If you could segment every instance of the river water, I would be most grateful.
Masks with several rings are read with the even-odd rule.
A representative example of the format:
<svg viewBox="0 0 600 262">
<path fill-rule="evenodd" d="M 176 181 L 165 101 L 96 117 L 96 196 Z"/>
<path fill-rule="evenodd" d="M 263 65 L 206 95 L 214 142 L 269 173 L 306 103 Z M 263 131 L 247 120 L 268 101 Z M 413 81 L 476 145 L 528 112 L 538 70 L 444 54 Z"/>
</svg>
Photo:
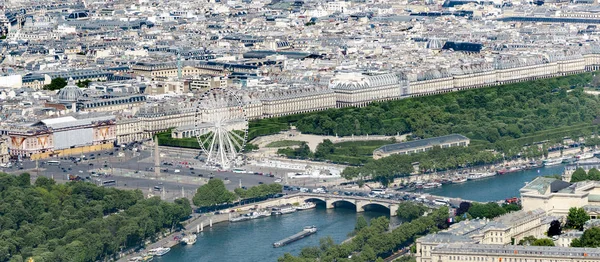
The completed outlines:
<svg viewBox="0 0 600 262">
<path fill-rule="evenodd" d="M 351 208 L 344 208 L 326 209 L 321 205 L 315 209 L 302 211 L 281 216 L 265 218 L 235 223 L 226 223 L 216 224 L 211 228 L 207 228 L 200 234 L 196 243 L 191 246 L 176 246 L 166 255 L 154 260 L 164 262 L 194 261 L 203 262 L 260 262 L 275 261 L 286 252 L 297 255 L 304 246 L 318 246 L 320 238 L 330 236 L 337 244 L 346 239 L 349 233 L 353 230 L 357 217 L 363 214 L 368 220 L 380 216 L 389 216 L 388 212 L 379 212 L 371 211 L 358 214 Z M 483 202 L 500 200 L 519 195 L 519 189 L 537 176 L 562 174 L 564 166 L 556 166 L 522 171 L 459 184 L 444 185 L 440 188 L 423 191 L 431 194 L 452 197 L 456 197 Z M 281 248 L 273 248 L 272 243 L 292 235 L 298 232 L 306 225 L 315 225 L 319 229 L 318 233 Z M 400 223 L 394 217 L 392 223 Z"/>
<path fill-rule="evenodd" d="M 442 196 L 465 199 L 483 202 L 502 200 L 508 198 L 519 197 L 519 191 L 526 183 L 531 181 L 538 176 L 557 175 L 561 175 L 564 169 L 564 165 L 555 165 L 557 166 L 544 167 L 516 172 L 503 175 L 499 175 L 474 181 L 468 181 L 465 183 L 445 185 L 439 188 L 424 190 L 421 192 Z"/>
<path fill-rule="evenodd" d="M 371 211 L 358 214 L 352 209 L 346 208 L 327 209 L 323 206 L 319 206 L 315 209 L 307 210 L 281 216 L 276 216 L 235 223 L 224 223 L 216 224 L 211 228 L 207 228 L 198 236 L 198 240 L 193 246 L 176 246 L 167 254 L 161 258 L 157 258 L 153 261 L 163 261 L 174 262 L 178 261 L 221 262 L 250 262 L 277 261 L 277 258 L 287 252 L 297 255 L 304 246 L 318 246 L 320 238 L 330 236 L 337 243 L 347 239 L 347 235 L 353 230 L 358 216 L 362 215 L 369 220 L 374 217 L 389 216 L 386 212 L 375 212 Z M 314 225 L 319 229 L 317 233 L 308 237 L 279 248 L 273 248 L 271 244 L 301 231 L 303 226 Z M 394 217 L 391 223 L 398 223 Z"/>
</svg>

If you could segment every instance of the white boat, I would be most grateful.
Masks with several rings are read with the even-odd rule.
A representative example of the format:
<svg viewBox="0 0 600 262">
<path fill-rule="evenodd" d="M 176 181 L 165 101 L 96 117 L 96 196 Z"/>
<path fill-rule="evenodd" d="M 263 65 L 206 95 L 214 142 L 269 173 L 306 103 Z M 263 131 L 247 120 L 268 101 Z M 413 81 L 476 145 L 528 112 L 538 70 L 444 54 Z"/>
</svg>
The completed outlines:
<svg viewBox="0 0 600 262">
<path fill-rule="evenodd" d="M 578 155 L 575 157 L 579 160 L 589 159 L 594 157 L 594 153 L 584 153 L 579 155 Z"/>
<path fill-rule="evenodd" d="M 432 182 L 424 184 L 422 188 L 424 189 L 428 189 L 440 187 L 443 185 L 440 183 L 435 182 Z"/>
<path fill-rule="evenodd" d="M 470 174 L 467 178 L 467 180 L 475 180 L 484 178 L 491 177 L 495 175 L 494 173 L 489 172 L 487 173 L 476 173 Z"/>
<path fill-rule="evenodd" d="M 554 159 L 547 159 L 543 161 L 543 165 L 545 166 L 549 166 L 558 165 L 562 163 L 564 159 L 562 158 L 558 158 Z"/>
<path fill-rule="evenodd" d="M 297 211 L 296 207 L 289 205 L 290 206 L 277 207 L 272 209 L 272 215 L 281 215 L 295 212 Z"/>
<path fill-rule="evenodd" d="M 238 222 L 243 221 L 260 218 L 269 216 L 272 214 L 268 211 L 260 211 L 258 212 L 253 212 L 239 216 L 240 217 L 230 218 L 229 221 L 232 222 Z"/>
<path fill-rule="evenodd" d="M 183 238 L 181 242 L 183 244 L 189 245 L 193 245 L 197 240 L 197 238 L 196 234 L 190 234 Z"/>
<path fill-rule="evenodd" d="M 465 177 L 458 177 L 454 179 L 453 178 L 452 183 L 463 183 L 467 181 L 468 179 Z"/>
<path fill-rule="evenodd" d="M 167 247 L 168 248 L 162 247 L 158 247 L 160 248 L 151 249 L 149 252 L 149 254 L 156 256 L 162 256 L 168 253 L 171 249 Z"/>
<path fill-rule="evenodd" d="M 301 205 L 296 208 L 298 210 L 304 210 L 311 209 L 316 207 L 316 204 L 312 202 L 305 202 L 305 203 Z"/>
</svg>

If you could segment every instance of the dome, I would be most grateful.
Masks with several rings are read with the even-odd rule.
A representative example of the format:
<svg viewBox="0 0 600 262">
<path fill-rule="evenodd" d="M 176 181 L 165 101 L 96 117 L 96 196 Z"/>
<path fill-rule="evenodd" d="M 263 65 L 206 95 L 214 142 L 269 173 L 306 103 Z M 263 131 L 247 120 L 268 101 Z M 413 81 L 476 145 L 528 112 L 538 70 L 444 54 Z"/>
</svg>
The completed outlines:
<svg viewBox="0 0 600 262">
<path fill-rule="evenodd" d="M 58 100 L 62 102 L 75 102 L 77 101 L 79 97 L 83 96 L 83 92 L 79 87 L 75 85 L 73 80 L 74 79 L 70 78 L 68 84 L 58 92 Z"/>
</svg>

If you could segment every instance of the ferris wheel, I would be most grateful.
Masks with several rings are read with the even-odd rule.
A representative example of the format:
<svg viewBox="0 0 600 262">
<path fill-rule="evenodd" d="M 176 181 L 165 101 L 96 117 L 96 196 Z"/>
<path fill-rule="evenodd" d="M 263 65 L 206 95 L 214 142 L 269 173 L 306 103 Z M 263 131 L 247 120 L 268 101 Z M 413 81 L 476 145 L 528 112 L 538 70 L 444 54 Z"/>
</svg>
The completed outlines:
<svg viewBox="0 0 600 262">
<path fill-rule="evenodd" d="M 214 88 L 207 91 L 200 96 L 197 104 L 194 124 L 197 140 L 206 158 L 205 163 L 209 166 L 225 169 L 228 169 L 239 164 L 240 160 L 238 157 L 245 145 L 247 137 L 248 121 L 244 105 L 238 96 L 230 90 L 222 88 Z"/>
</svg>

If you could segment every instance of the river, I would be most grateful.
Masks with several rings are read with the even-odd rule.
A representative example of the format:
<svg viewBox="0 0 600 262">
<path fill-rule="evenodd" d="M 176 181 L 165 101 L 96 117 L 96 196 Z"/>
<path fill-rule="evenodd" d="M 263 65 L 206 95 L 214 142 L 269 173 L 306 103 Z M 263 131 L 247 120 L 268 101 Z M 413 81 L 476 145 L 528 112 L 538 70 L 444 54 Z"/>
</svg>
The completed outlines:
<svg viewBox="0 0 600 262">
<path fill-rule="evenodd" d="M 196 243 L 191 246 L 176 246 L 166 255 L 154 260 L 163 262 L 196 261 L 252 262 L 275 261 L 286 252 L 298 255 L 302 248 L 308 246 L 318 246 L 320 238 L 330 236 L 337 243 L 347 239 L 347 235 L 353 230 L 357 217 L 363 215 L 368 219 L 380 216 L 389 216 L 387 212 L 379 212 L 371 211 L 358 214 L 351 208 L 325 209 L 323 205 L 316 208 L 276 217 L 271 217 L 236 223 L 226 223 L 216 224 L 211 228 L 207 228 L 200 234 Z M 452 197 L 456 197 L 483 202 L 500 200 L 519 195 L 519 189 L 537 176 L 561 174 L 565 166 L 560 165 L 551 167 L 534 169 L 458 184 L 445 185 L 440 188 L 422 191 L 431 194 Z M 292 235 L 298 232 L 306 225 L 316 225 L 319 233 L 280 248 L 273 248 L 272 243 Z M 400 223 L 397 219 L 393 218 L 392 223 Z"/>
<path fill-rule="evenodd" d="M 502 200 L 508 198 L 519 197 L 519 190 L 528 182 L 539 176 L 554 175 L 561 175 L 564 169 L 564 165 L 558 165 L 556 166 L 544 167 L 516 172 L 503 175 L 499 175 L 491 177 L 459 184 L 451 184 L 445 185 L 439 188 L 424 190 L 421 192 L 442 196 L 465 199 L 483 202 Z"/>
<path fill-rule="evenodd" d="M 377 212 L 371 211 L 358 214 L 352 209 L 346 208 L 327 209 L 323 206 L 319 206 L 315 209 L 300 211 L 296 213 L 270 217 L 235 223 L 224 223 L 216 224 L 211 228 L 207 228 L 198 236 L 198 240 L 193 246 L 177 246 L 172 248 L 171 252 L 160 258 L 156 257 L 154 261 L 166 261 L 170 262 L 187 261 L 195 261 L 252 262 L 275 261 L 287 252 L 297 255 L 304 246 L 318 246 L 320 238 L 330 236 L 337 243 L 342 242 L 353 229 L 358 216 L 362 215 L 369 220 L 374 217 L 389 216 L 386 212 Z M 299 232 L 306 225 L 315 225 L 318 229 L 317 233 L 306 238 L 280 248 L 272 248 L 273 243 Z M 392 217 L 392 223 L 399 223 Z"/>
</svg>

